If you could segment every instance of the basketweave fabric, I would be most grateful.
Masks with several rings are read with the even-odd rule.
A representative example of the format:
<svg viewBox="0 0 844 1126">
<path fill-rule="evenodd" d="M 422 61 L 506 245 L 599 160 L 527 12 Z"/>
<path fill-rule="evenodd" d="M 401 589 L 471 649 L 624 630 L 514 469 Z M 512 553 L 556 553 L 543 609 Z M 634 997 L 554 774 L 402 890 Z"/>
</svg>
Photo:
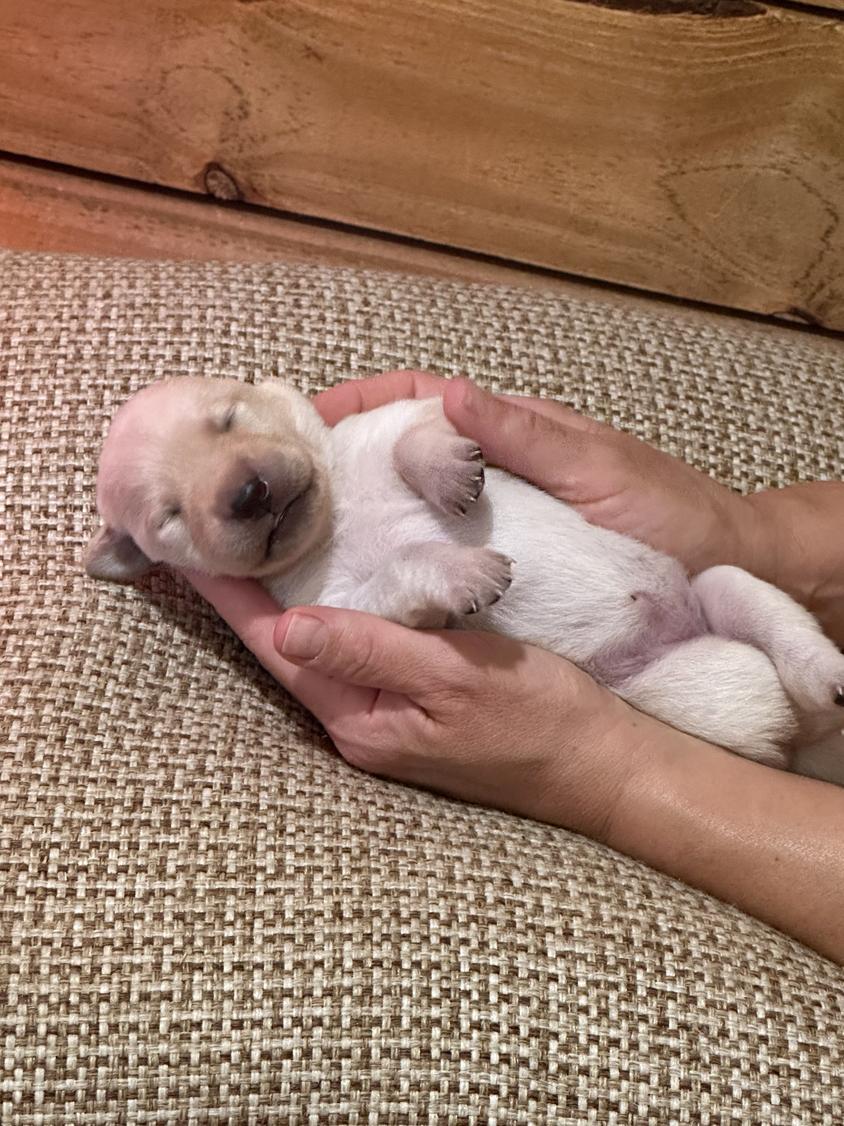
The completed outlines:
<svg viewBox="0 0 844 1126">
<path fill-rule="evenodd" d="M 80 553 L 95 526 L 94 487 L 97 452 L 113 410 L 135 389 L 161 376 L 186 375 L 285 378 L 308 393 L 346 377 L 409 366 L 470 375 L 490 387 L 560 398 L 640 435 L 742 489 L 841 475 L 842 345 L 804 333 L 637 303 L 313 267 L 155 264 L 50 256 L 0 255 L 3 657 L 0 780 L 0 1122 L 17 1124 L 221 1122 L 315 1124 L 563 1123 L 828 1124 L 844 1122 L 844 974 L 822 958 L 737 911 L 574 834 L 365 776 L 340 761 L 315 723 L 287 697 L 184 582 L 160 572 L 134 589 L 95 584 L 80 572 Z"/>
</svg>

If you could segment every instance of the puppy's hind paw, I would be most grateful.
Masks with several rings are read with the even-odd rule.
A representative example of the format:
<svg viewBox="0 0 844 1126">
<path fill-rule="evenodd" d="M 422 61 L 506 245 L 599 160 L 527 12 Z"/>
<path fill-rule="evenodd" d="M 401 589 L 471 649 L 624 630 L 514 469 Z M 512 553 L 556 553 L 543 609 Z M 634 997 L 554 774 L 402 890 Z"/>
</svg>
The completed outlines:
<svg viewBox="0 0 844 1126">
<path fill-rule="evenodd" d="M 786 690 L 802 712 L 812 714 L 844 710 L 844 656 L 825 638 L 819 635 L 811 651 L 808 647 L 789 662 L 788 668 L 779 670 Z"/>
</svg>

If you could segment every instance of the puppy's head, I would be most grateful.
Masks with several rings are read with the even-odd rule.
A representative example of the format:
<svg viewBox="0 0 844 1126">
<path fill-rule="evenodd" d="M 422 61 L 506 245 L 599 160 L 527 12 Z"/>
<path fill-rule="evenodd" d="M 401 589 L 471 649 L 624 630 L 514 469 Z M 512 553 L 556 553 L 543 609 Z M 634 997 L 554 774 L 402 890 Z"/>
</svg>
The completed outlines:
<svg viewBox="0 0 844 1126">
<path fill-rule="evenodd" d="M 104 522 L 90 543 L 84 562 L 91 576 L 123 582 L 134 579 L 158 561 L 215 574 L 262 577 L 284 572 L 305 556 L 329 531 L 331 512 L 325 426 L 306 397 L 274 380 L 255 386 L 234 381 L 179 378 L 150 385 L 124 404 L 115 416 L 101 454 L 97 486 L 97 505 Z"/>
</svg>

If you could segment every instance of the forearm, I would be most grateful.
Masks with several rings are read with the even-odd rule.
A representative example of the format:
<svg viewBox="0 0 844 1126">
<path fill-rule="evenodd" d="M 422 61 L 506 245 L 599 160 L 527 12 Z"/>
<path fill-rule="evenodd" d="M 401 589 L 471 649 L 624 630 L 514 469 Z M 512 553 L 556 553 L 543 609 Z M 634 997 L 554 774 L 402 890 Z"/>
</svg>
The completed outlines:
<svg viewBox="0 0 844 1126">
<path fill-rule="evenodd" d="M 838 963 L 844 963 L 844 789 L 759 765 L 670 729 L 645 716 L 638 716 L 626 730 L 617 727 L 612 735 L 633 747 L 633 766 L 615 805 L 605 840 L 611 847 L 736 906 L 797 939 Z"/>
<path fill-rule="evenodd" d="M 828 635 L 840 645 L 844 645 L 844 482 L 815 482 L 759 492 L 747 497 L 746 549 L 747 557 L 743 564 L 747 569 L 784 590 L 806 606 L 817 616 Z"/>
</svg>

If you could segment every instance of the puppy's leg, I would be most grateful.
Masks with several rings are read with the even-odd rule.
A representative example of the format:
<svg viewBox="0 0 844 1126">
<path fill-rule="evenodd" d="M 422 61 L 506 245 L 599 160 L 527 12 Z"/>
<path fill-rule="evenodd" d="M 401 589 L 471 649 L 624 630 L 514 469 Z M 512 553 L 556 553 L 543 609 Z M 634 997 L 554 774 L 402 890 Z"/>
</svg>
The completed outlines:
<svg viewBox="0 0 844 1126">
<path fill-rule="evenodd" d="M 813 616 L 782 591 L 736 567 L 718 566 L 705 571 L 692 580 L 692 586 L 700 602 L 710 629 L 716 634 L 753 645 L 767 654 L 775 666 L 786 692 L 803 712 L 813 715 L 826 714 L 832 726 L 844 724 L 844 656 L 824 634 Z"/>
<path fill-rule="evenodd" d="M 446 419 L 440 414 L 405 431 L 396 442 L 393 453 L 394 466 L 409 487 L 437 510 L 447 515 L 465 515 L 469 506 L 477 501 L 484 486 L 484 467 L 481 451 L 474 442 L 457 434 Z"/>
<path fill-rule="evenodd" d="M 795 717 L 776 670 L 768 657 L 757 648 L 710 635 L 696 638 L 672 647 L 637 674 L 612 687 L 615 692 L 638 708 L 684 731 L 749 758 L 777 767 L 787 766 L 788 760 L 787 748 L 796 729 Z"/>
<path fill-rule="evenodd" d="M 511 559 L 487 548 L 467 547 L 437 542 L 410 544 L 390 555 L 372 577 L 342 602 L 345 607 L 372 613 L 413 628 L 442 628 L 453 618 L 475 613 L 497 601 L 511 584 Z"/>
</svg>

